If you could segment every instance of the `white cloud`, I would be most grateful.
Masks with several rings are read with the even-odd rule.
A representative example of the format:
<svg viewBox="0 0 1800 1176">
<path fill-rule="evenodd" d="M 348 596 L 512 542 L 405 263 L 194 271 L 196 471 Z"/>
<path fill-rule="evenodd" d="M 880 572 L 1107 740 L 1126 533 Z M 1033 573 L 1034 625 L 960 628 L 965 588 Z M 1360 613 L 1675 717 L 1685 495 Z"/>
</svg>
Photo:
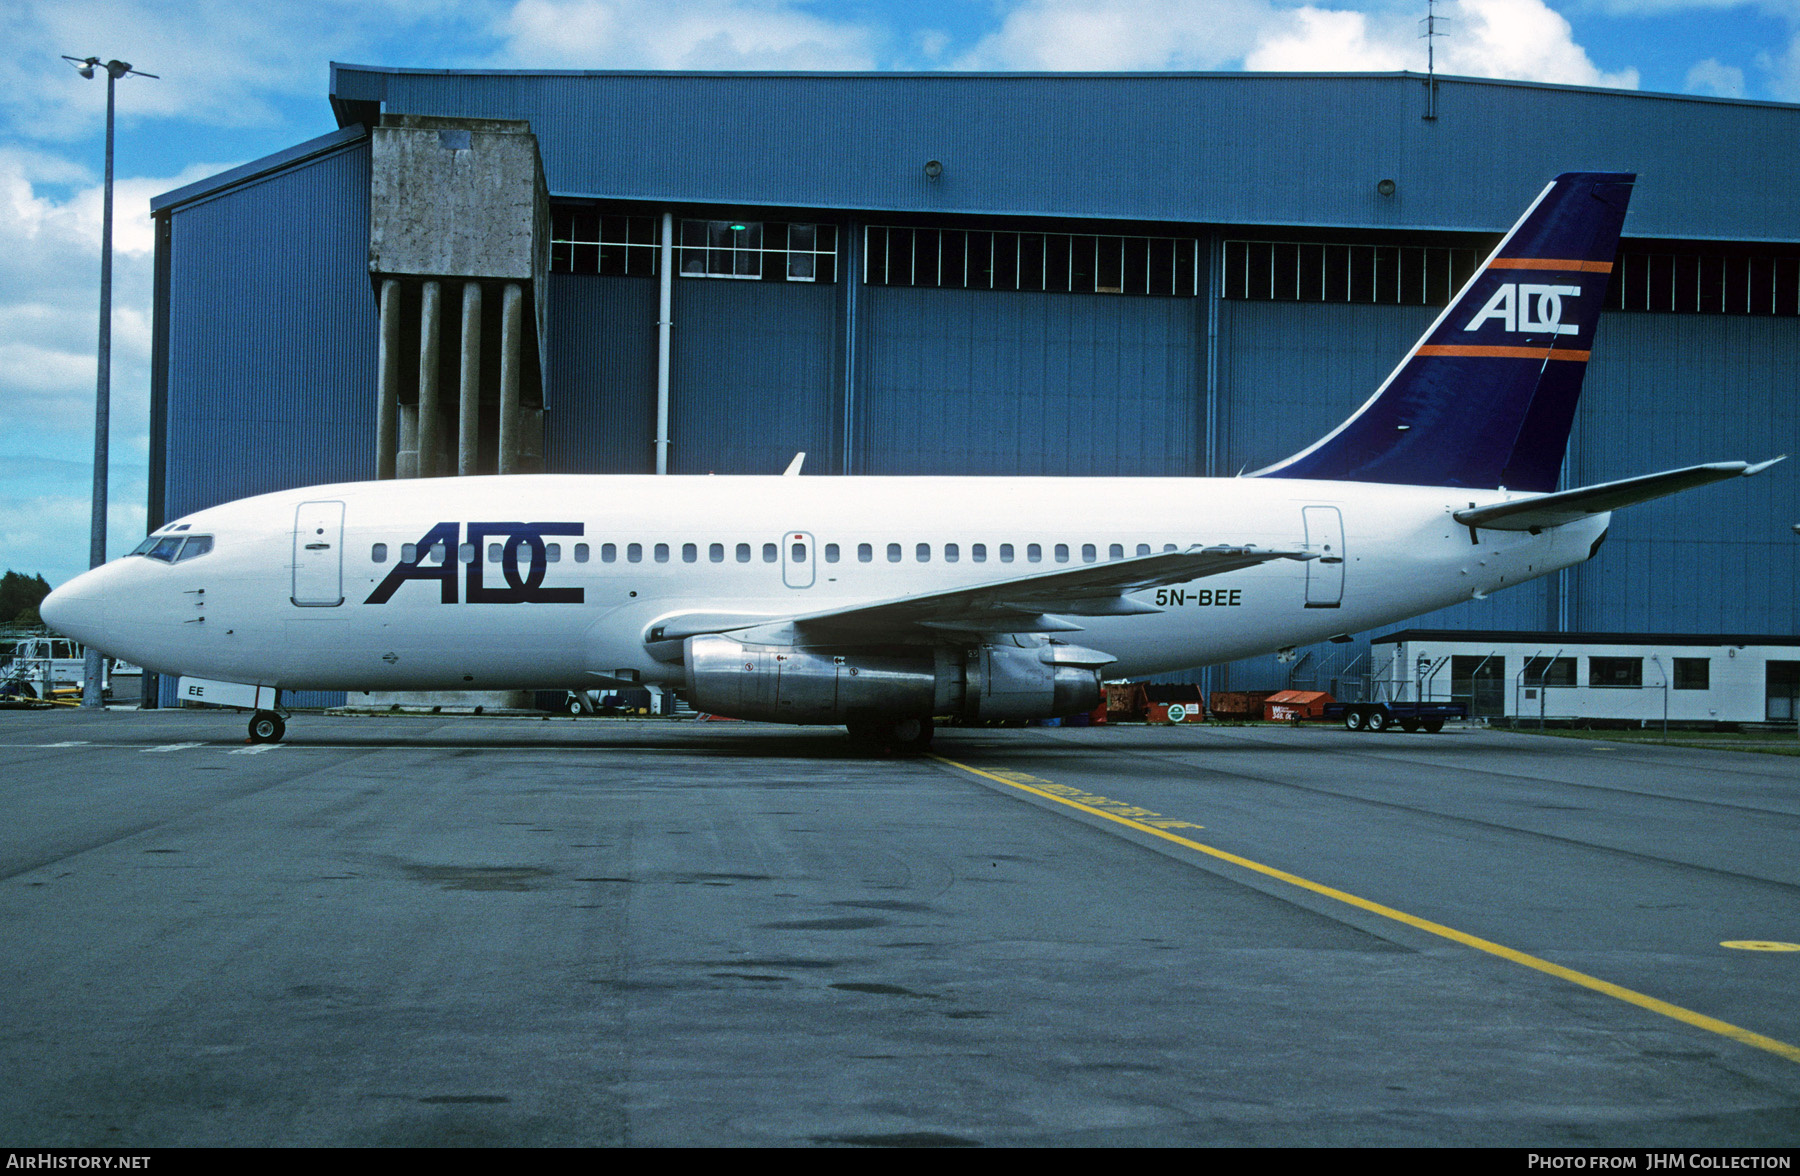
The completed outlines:
<svg viewBox="0 0 1800 1176">
<path fill-rule="evenodd" d="M 1779 55 L 1767 52 L 1757 55 L 1757 65 L 1769 76 L 1768 89 L 1772 96 L 1778 100 L 1793 102 L 1800 101 L 1800 33 L 1797 33 Z"/>
<path fill-rule="evenodd" d="M 1307 6 L 1290 15 L 1286 30 L 1268 34 L 1244 60 L 1249 70 L 1290 71 L 1394 71 L 1421 67 L 1419 48 L 1404 43 L 1392 28 L 1372 36 L 1369 17 L 1360 11 L 1323 10 Z"/>
<path fill-rule="evenodd" d="M 1276 12 L 1266 0 L 1026 0 L 1007 14 L 999 30 L 983 38 L 957 65 L 971 69 L 1082 70 L 1211 70 L 1236 66 L 1255 46 Z"/>
<path fill-rule="evenodd" d="M 1635 89 L 1639 74 L 1634 68 L 1608 74 L 1596 67 L 1582 47 L 1574 42 L 1570 23 L 1541 0 L 1460 0 L 1452 5 L 1453 33 L 1439 44 L 1440 71 L 1510 79 Z"/>
<path fill-rule="evenodd" d="M 877 51 L 885 36 L 877 26 L 824 19 L 780 0 L 520 0 L 496 22 L 495 31 L 504 39 L 503 60 L 517 66 L 572 69 L 644 67 L 660 69 L 863 70 L 877 68 Z"/>
<path fill-rule="evenodd" d="M 1687 92 L 1725 97 L 1740 98 L 1744 96 L 1744 75 L 1742 69 L 1722 64 L 1712 57 L 1695 64 L 1686 75 L 1683 89 Z"/>
<path fill-rule="evenodd" d="M 1292 71 L 1383 71 L 1425 68 L 1425 47 L 1418 37 L 1418 6 L 1381 0 L 1355 7 L 1293 6 L 1255 0 L 1024 0 L 958 64 L 966 68 L 1072 70 L 1207 70 L 1237 68 Z M 1437 9 L 1448 21 L 1448 34 L 1437 42 L 1437 67 L 1442 73 L 1599 86 L 1636 87 L 1637 71 L 1604 72 L 1575 41 L 1570 23 L 1541 0 L 1452 0 Z"/>
</svg>

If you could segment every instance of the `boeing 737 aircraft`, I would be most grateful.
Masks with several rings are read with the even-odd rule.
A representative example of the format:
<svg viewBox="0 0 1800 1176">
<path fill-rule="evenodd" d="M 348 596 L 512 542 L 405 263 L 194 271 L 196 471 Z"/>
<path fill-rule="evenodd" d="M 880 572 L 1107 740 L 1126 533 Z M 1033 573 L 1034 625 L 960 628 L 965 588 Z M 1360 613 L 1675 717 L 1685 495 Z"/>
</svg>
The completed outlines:
<svg viewBox="0 0 1800 1176">
<path fill-rule="evenodd" d="M 253 708 L 252 740 L 282 738 L 281 691 L 588 689 L 630 683 L 672 686 L 700 710 L 748 719 L 847 725 L 854 738 L 916 750 L 929 743 L 934 717 L 1018 719 L 1072 714 L 1098 705 L 1102 681 L 1220 663 L 1370 629 L 1527 581 L 1592 557 L 1617 507 L 1765 468 L 1740 462 L 1704 465 L 1557 493 L 1555 488 L 1633 180 L 1631 174 L 1566 174 L 1551 182 L 1373 397 L 1328 437 L 1282 462 L 1239 478 L 716 477 L 520 476 L 366 482 L 281 491 L 202 510 L 160 528 L 131 554 L 73 579 L 42 603 L 45 621 L 79 641 L 183 680 L 184 695 Z M 1157 502 L 1155 516 L 1117 511 L 1119 501 Z"/>
</svg>

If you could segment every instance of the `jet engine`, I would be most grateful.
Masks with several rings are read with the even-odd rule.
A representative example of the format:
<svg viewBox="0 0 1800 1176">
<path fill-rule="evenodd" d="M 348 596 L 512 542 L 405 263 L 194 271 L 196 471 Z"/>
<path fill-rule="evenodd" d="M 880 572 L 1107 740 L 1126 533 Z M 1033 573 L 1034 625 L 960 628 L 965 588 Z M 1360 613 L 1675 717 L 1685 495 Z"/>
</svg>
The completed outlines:
<svg viewBox="0 0 1800 1176">
<path fill-rule="evenodd" d="M 1099 670 L 1115 658 L 1089 649 L 1023 637 L 963 647 L 910 645 L 783 645 L 750 643 L 719 634 L 691 636 L 685 642 L 686 698 L 697 709 L 744 719 L 806 724 L 850 723 L 864 716 L 954 716 L 973 719 L 1029 719 L 1064 715 L 1094 709 L 1103 696 Z"/>
</svg>

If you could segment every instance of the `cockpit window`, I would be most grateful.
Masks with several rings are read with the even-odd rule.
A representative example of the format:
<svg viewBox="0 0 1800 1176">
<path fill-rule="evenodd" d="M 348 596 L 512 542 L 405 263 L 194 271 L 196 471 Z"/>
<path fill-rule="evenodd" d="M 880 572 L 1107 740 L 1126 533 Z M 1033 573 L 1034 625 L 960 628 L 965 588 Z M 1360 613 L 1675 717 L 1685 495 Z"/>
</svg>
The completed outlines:
<svg viewBox="0 0 1800 1176">
<path fill-rule="evenodd" d="M 213 546 L 213 536 L 207 535 L 162 534 L 149 536 L 128 554 L 133 555 L 142 555 L 162 562 L 173 563 L 192 559 L 210 552 Z"/>
<path fill-rule="evenodd" d="M 183 542 L 183 537 L 179 535 L 161 537 L 147 554 L 149 558 L 172 563 Z"/>
</svg>

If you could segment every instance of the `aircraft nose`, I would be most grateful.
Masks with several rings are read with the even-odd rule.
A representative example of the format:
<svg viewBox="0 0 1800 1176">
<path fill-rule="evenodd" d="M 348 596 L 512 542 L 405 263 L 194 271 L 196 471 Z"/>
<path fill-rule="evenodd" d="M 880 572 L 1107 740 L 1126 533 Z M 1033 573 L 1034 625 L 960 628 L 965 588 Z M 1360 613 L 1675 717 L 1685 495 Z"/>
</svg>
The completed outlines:
<svg viewBox="0 0 1800 1176">
<path fill-rule="evenodd" d="M 40 604 L 40 616 L 46 625 L 58 632 L 85 644 L 100 645 L 106 625 L 106 605 L 96 574 L 90 570 L 52 591 Z"/>
</svg>

